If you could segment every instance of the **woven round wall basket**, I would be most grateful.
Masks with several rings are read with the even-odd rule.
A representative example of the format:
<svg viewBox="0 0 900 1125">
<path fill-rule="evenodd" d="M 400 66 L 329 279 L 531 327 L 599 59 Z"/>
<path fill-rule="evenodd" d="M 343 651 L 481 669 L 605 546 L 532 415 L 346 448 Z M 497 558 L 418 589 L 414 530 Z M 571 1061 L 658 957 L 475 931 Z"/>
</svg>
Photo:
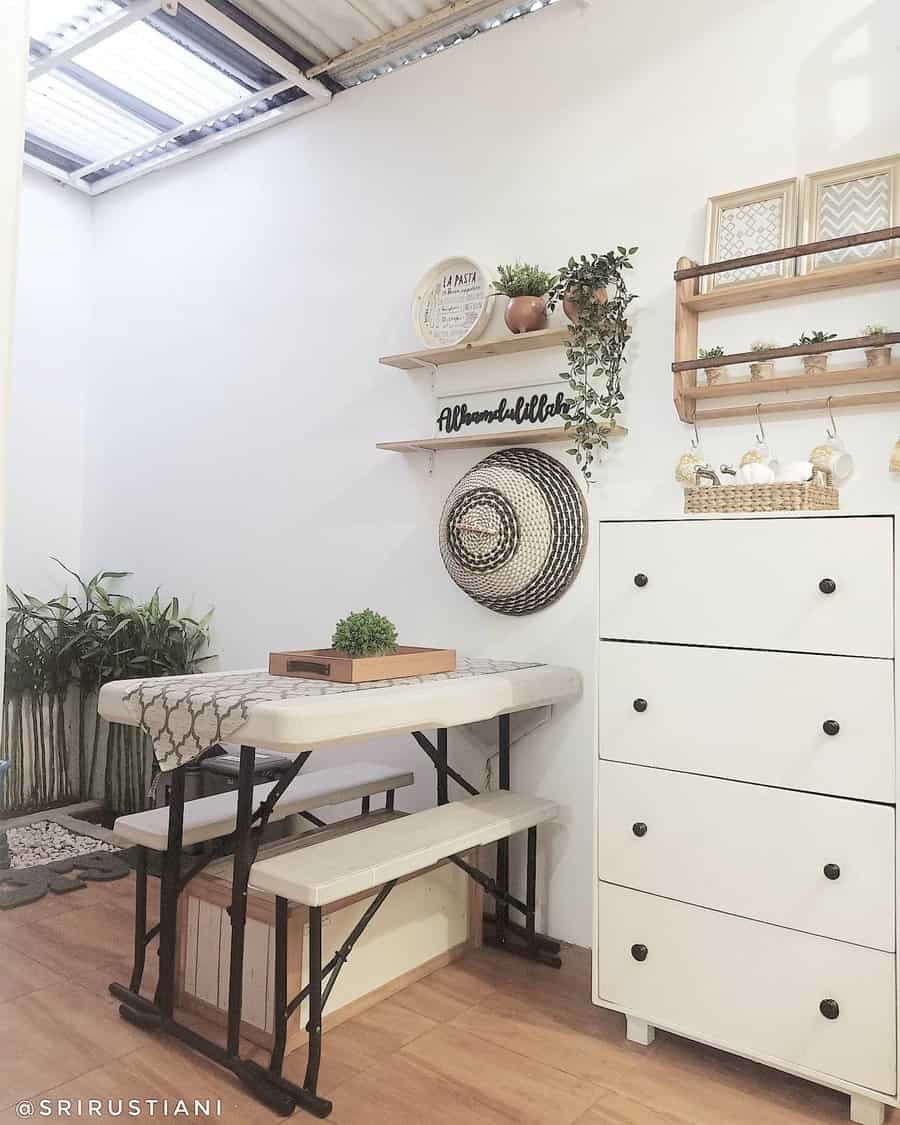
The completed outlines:
<svg viewBox="0 0 900 1125">
<path fill-rule="evenodd" d="M 455 583 L 479 603 L 501 614 L 522 615 L 544 608 L 560 597 L 576 576 L 585 553 L 587 520 L 584 498 L 574 477 L 561 463 L 540 450 L 510 448 L 490 455 L 465 474 L 452 490 L 443 508 L 440 529 L 440 548 L 445 567 Z"/>
</svg>

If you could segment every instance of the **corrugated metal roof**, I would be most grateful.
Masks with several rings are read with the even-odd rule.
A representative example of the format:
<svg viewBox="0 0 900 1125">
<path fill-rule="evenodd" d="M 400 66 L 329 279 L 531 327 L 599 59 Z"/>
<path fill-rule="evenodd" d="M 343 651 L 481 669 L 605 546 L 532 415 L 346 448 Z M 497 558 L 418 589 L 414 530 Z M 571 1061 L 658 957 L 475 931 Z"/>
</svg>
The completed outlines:
<svg viewBox="0 0 900 1125">
<path fill-rule="evenodd" d="M 64 182 L 96 194 L 167 162 L 180 160 L 267 125 L 326 105 L 331 94 L 417 61 L 548 5 L 556 0 L 454 0 L 220 0 L 31 0 L 29 87 L 26 112 L 26 160 Z"/>
<path fill-rule="evenodd" d="M 383 74 L 554 2 L 554 0 L 523 0 L 517 4 L 508 0 L 408 0 L 234 0 L 240 8 L 314 63 L 313 73 L 329 61 L 328 73 L 346 86 Z"/>
</svg>

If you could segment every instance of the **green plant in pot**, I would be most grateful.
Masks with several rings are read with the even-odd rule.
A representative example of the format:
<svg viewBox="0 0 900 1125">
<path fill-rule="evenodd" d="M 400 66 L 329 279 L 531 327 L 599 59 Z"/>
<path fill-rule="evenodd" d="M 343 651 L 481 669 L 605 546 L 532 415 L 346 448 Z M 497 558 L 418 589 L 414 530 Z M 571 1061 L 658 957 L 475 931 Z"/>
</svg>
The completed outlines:
<svg viewBox="0 0 900 1125">
<path fill-rule="evenodd" d="M 727 366 L 712 365 L 705 368 L 706 381 L 708 385 L 712 385 L 722 380 L 727 378 L 728 370 Z M 700 348 L 698 352 L 698 359 L 716 359 L 725 355 L 723 346 L 716 345 L 708 348 Z"/>
<path fill-rule="evenodd" d="M 505 322 L 511 333 L 518 334 L 538 330 L 546 326 L 546 303 L 544 298 L 554 281 L 554 276 L 535 265 L 517 262 L 511 265 L 498 265 L 497 270 L 497 280 L 492 284 L 497 295 L 506 295 L 509 299 L 504 316 Z"/>
<path fill-rule="evenodd" d="M 773 377 L 775 366 L 773 359 L 752 361 L 749 366 L 751 382 Z M 775 342 L 763 340 L 755 340 L 749 349 L 753 352 L 764 352 L 778 348 L 779 345 Z"/>
<path fill-rule="evenodd" d="M 809 374 L 823 373 L 827 370 L 828 362 L 828 352 L 823 353 L 814 353 L 803 356 L 803 363 L 805 371 Z M 825 343 L 836 338 L 836 333 L 826 333 L 821 330 L 816 330 L 809 333 L 802 333 L 798 341 L 798 346 Z"/>
<path fill-rule="evenodd" d="M 890 366 L 892 355 L 892 347 L 881 342 L 864 348 L 868 368 Z M 878 338 L 883 337 L 890 331 L 884 324 L 867 324 L 862 331 L 863 336 Z"/>
<path fill-rule="evenodd" d="M 620 246 L 604 254 L 593 253 L 570 259 L 559 271 L 547 295 L 549 312 L 562 303 L 571 322 L 566 349 L 568 370 L 559 374 L 568 383 L 571 393 L 564 428 L 572 432 L 576 445 L 567 452 L 574 456 L 586 480 L 591 481 L 595 447 L 608 448 L 607 431 L 615 426 L 625 396 L 620 382 L 626 344 L 632 334 L 626 312 L 635 295 L 628 291 L 624 272 L 632 268 L 631 257 L 639 249 Z"/>
<path fill-rule="evenodd" d="M 395 625 L 386 617 L 368 608 L 362 611 L 350 613 L 347 617 L 338 621 L 332 637 L 332 647 L 340 653 L 353 658 L 381 656 L 397 652 L 397 631 Z"/>
</svg>

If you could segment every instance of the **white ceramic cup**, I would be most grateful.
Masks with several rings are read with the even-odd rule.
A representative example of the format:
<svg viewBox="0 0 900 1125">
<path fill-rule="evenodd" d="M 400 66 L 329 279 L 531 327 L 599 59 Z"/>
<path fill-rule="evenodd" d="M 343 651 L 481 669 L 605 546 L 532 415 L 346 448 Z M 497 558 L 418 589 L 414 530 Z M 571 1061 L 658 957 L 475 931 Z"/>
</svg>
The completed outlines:
<svg viewBox="0 0 900 1125">
<path fill-rule="evenodd" d="M 808 481 L 812 478 L 814 467 L 811 461 L 797 461 L 787 463 L 779 467 L 777 479 L 783 482 L 804 482 Z"/>
<path fill-rule="evenodd" d="M 833 438 L 815 447 L 810 454 L 810 460 L 815 467 L 828 471 L 831 475 L 833 483 L 837 486 L 844 484 L 852 474 L 854 466 L 853 458 L 847 451 L 841 439 Z"/>
</svg>

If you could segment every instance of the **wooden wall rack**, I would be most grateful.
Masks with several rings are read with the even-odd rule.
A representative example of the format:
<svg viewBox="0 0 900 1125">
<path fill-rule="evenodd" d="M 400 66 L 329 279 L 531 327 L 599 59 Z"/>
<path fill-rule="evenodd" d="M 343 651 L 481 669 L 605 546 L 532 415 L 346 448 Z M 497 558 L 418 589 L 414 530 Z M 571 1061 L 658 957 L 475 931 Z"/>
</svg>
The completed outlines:
<svg viewBox="0 0 900 1125">
<path fill-rule="evenodd" d="M 900 333 L 835 340 L 824 344 L 793 346 L 703 360 L 697 359 L 698 314 L 711 309 L 737 307 L 829 290 L 900 280 L 900 256 L 850 264 L 810 273 L 750 282 L 700 294 L 700 277 L 790 258 L 798 258 L 869 243 L 900 239 L 900 226 L 701 265 L 683 256 L 674 274 L 676 293 L 673 397 L 680 420 L 687 422 L 706 419 L 754 416 L 759 399 L 774 391 L 789 392 L 816 386 L 828 387 L 900 380 L 900 363 L 878 368 L 833 369 L 817 375 L 801 373 L 768 379 L 698 386 L 696 374 L 700 369 L 780 358 L 900 343 Z M 766 413 L 791 412 L 823 408 L 830 396 L 834 406 L 873 405 L 900 401 L 900 389 L 759 402 L 759 409 Z M 722 399 L 737 398 L 736 405 L 720 405 Z M 716 400 L 711 406 L 702 406 L 708 400 Z"/>
</svg>

